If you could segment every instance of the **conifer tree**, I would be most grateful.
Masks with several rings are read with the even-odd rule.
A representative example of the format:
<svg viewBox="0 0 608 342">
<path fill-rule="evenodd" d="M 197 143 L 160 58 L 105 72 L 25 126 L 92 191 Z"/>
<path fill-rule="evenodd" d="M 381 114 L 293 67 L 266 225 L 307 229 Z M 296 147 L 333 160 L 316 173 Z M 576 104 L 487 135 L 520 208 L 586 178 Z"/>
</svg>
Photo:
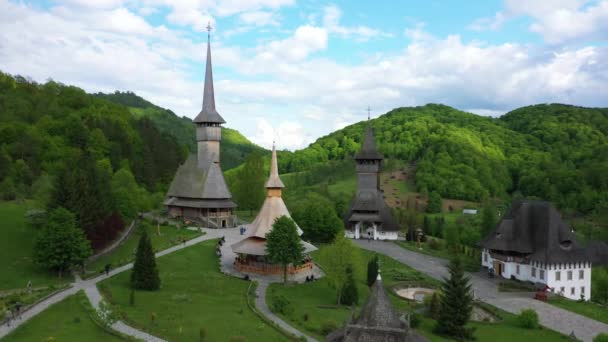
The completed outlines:
<svg viewBox="0 0 608 342">
<path fill-rule="evenodd" d="M 341 304 L 346 305 L 356 305 L 358 302 L 358 293 L 354 277 L 354 271 L 352 265 L 348 265 L 346 269 L 346 273 L 347 279 L 343 289 L 341 299 Z"/>
<path fill-rule="evenodd" d="M 156 264 L 155 257 L 147 231 L 143 229 L 136 253 L 136 256 L 131 276 L 131 284 L 134 289 L 154 291 L 160 289 L 160 280 Z"/>
<path fill-rule="evenodd" d="M 377 278 L 379 266 L 378 265 L 378 256 L 376 255 L 368 262 L 367 269 L 367 285 L 371 287 Z"/>
<path fill-rule="evenodd" d="M 470 318 L 472 311 L 472 302 L 473 300 L 469 278 L 465 276 L 462 262 L 458 256 L 452 259 L 448 268 L 450 274 L 450 278 L 444 278 L 442 286 L 442 293 L 440 299 L 440 310 L 439 315 L 435 329 L 436 333 L 449 336 L 459 341 L 469 340 L 473 339 L 473 329 L 465 327 Z"/>
</svg>

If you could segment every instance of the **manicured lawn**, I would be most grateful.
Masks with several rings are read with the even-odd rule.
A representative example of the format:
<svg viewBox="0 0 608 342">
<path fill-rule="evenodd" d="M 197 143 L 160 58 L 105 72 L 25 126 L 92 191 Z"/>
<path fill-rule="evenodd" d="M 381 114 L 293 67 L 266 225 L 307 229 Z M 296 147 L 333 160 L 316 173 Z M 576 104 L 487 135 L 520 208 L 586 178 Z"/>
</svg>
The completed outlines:
<svg viewBox="0 0 608 342">
<path fill-rule="evenodd" d="M 89 305 L 85 295 L 81 292 L 62 301 L 52 306 L 45 311 L 41 313 L 3 339 L 3 341 L 50 341 L 50 337 L 54 338 L 53 341 L 69 342 L 73 341 L 78 342 L 82 341 L 93 342 L 97 341 L 102 342 L 106 342 L 123 341 L 123 339 L 113 335 L 94 323 L 91 319 L 84 305 Z"/>
<path fill-rule="evenodd" d="M 591 302 L 581 302 L 572 300 L 559 296 L 555 296 L 551 297 L 548 303 L 593 319 L 599 321 L 603 322 L 608 324 L 608 306 L 602 306 L 598 304 Z"/>
<path fill-rule="evenodd" d="M 103 256 L 87 266 L 88 275 L 90 276 L 98 274 L 103 271 L 106 264 L 111 264 L 113 268 L 126 264 L 133 261 L 135 252 L 141 235 L 141 224 L 118 248 L 111 253 Z M 184 238 L 188 240 L 201 235 L 199 231 L 192 231 L 184 228 L 178 229 L 173 226 L 160 226 L 160 237 L 158 234 L 156 226 L 150 226 L 148 233 L 155 251 L 160 251 L 180 243 Z"/>
<path fill-rule="evenodd" d="M 129 305 L 130 287 L 129 282 L 130 272 L 125 272 L 103 282 L 100 286 L 106 297 L 116 306 L 115 310 L 125 316 L 127 321 L 134 325 L 171 341 L 198 341 L 200 328 L 206 329 L 207 341 L 227 341 L 234 336 L 243 336 L 249 341 L 288 341 L 288 339 L 258 318 L 247 306 L 246 291 L 251 283 L 222 274 L 219 270 L 218 259 L 215 253 L 216 240 L 210 240 L 157 259 L 162 285 L 161 290 L 153 292 L 139 291 L 135 292 L 135 306 Z M 150 322 L 152 314 L 156 315 L 155 323 Z"/>
<path fill-rule="evenodd" d="M 320 339 L 323 339 L 322 326 L 331 322 L 340 327 L 351 316 L 351 309 L 346 307 L 336 307 L 336 292 L 325 277 L 315 282 L 296 285 L 283 286 L 282 284 L 274 284 L 270 286 L 268 296 L 270 304 L 274 296 L 283 296 L 289 300 L 291 312 L 287 314 L 276 313 L 285 320 L 296 327 Z M 417 281 L 437 286 L 438 282 L 411 268 L 383 255 L 379 255 L 379 261 L 384 284 L 388 287 L 400 281 Z M 366 267 L 358 275 L 357 280 L 359 292 L 359 306 L 364 303 L 369 293 L 368 288 L 365 283 L 366 275 Z M 389 295 L 397 307 L 401 309 L 410 308 L 409 302 L 400 299 L 389 290 Z M 321 251 L 325 246 L 321 246 L 319 251 L 314 252 L 312 256 L 317 263 L 322 266 L 324 262 Z M 373 256 L 371 252 L 360 250 L 362 263 L 366 265 L 368 260 Z"/>
<path fill-rule="evenodd" d="M 279 295 L 289 299 L 291 312 L 287 314 L 276 313 L 294 326 L 319 339 L 323 339 L 322 328 L 323 324 L 332 321 L 338 326 L 342 326 L 352 314 L 350 308 L 340 307 L 333 307 L 335 303 L 335 292 L 330 286 L 326 279 L 321 279 L 312 283 L 284 286 L 280 284 L 273 284 L 269 289 L 269 298 Z M 503 320 L 497 323 L 491 323 L 471 322 L 470 325 L 476 328 L 475 335 L 478 341 L 485 341 L 501 342 L 513 341 L 516 337 L 518 342 L 533 341 L 565 341 L 566 337 L 554 331 L 543 329 L 529 330 L 518 327 L 515 321 L 515 316 L 506 312 L 497 309 Z M 380 255 L 380 265 L 382 278 L 393 304 L 398 311 L 411 311 L 421 308 L 421 305 L 406 301 L 394 295 L 391 287 L 397 283 L 403 281 L 419 282 L 431 286 L 438 286 L 438 282 L 393 259 Z M 431 333 L 436 322 L 425 317 L 417 330 L 433 341 L 449 341 L 449 340 Z M 360 274 L 358 279 L 360 296 L 359 305 L 355 310 L 357 314 L 361 304 L 364 304 L 369 292 L 364 282 L 365 274 Z M 373 253 L 361 250 L 363 263 L 372 257 Z M 319 265 L 324 265 L 318 250 L 312 256 Z"/>
<path fill-rule="evenodd" d="M 27 223 L 24 215 L 28 209 L 36 208 L 34 204 L 28 201 L 24 202 L 11 201 L 11 202 L 0 201 L 0 261 L 0 291 L 12 289 L 25 288 L 29 280 L 32 282 L 33 287 L 38 287 L 64 283 L 71 280 L 71 277 L 58 278 L 57 274 L 49 272 L 44 269 L 37 266 L 33 260 L 34 242 L 37 231 Z"/>
</svg>

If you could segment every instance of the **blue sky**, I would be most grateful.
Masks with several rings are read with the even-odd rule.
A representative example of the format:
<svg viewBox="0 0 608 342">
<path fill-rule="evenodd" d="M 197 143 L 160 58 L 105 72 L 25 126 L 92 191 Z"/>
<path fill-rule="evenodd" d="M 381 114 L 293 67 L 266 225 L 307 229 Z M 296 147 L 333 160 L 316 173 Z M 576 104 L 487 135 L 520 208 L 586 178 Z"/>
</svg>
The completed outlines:
<svg viewBox="0 0 608 342">
<path fill-rule="evenodd" d="M 297 149 L 334 130 L 364 119 L 368 104 L 374 117 L 396 107 L 441 103 L 478 114 L 496 116 L 518 107 L 535 103 L 558 102 L 589 106 L 608 106 L 608 0 L 395 1 L 203 0 L 106 0 L 22 1 L 0 0 L 0 69 L 6 72 L 28 76 L 40 82 L 50 79 L 79 86 L 90 92 L 130 90 L 182 116 L 194 117 L 201 107 L 207 21 L 213 23 L 212 47 L 217 106 L 230 128 L 236 128 L 253 141 L 266 147 L 276 140 L 280 148 Z"/>
</svg>

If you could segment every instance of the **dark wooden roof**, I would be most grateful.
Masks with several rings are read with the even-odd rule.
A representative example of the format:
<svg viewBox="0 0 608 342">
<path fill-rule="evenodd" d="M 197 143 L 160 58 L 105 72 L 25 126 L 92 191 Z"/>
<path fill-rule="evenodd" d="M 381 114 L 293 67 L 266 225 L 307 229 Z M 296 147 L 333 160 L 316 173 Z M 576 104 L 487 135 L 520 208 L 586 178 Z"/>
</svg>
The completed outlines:
<svg viewBox="0 0 608 342">
<path fill-rule="evenodd" d="M 231 194 L 228 188 L 219 165 L 212 162 L 206 170 L 199 168 L 198 165 L 197 155 L 192 154 L 178 169 L 167 193 L 167 197 L 171 197 L 197 199 L 231 199 Z"/>
<path fill-rule="evenodd" d="M 354 222 L 373 222 L 382 224 L 381 230 L 386 231 L 399 231 L 399 226 L 392 214 L 391 209 L 385 202 L 382 193 L 376 189 L 372 190 L 368 190 L 358 191 L 349 210 L 344 218 L 347 224 Z"/>
<path fill-rule="evenodd" d="M 207 51 L 206 70 L 204 88 L 203 100 L 203 104 L 201 112 L 196 116 L 193 122 L 198 124 L 203 123 L 213 123 L 222 124 L 226 122 L 217 111 L 215 107 L 214 90 L 212 71 L 211 55 L 210 48 L 210 42 L 208 41 L 207 47 Z"/>
<path fill-rule="evenodd" d="M 501 220 L 493 232 L 488 235 L 480 244 L 485 248 L 496 251 L 522 254 L 530 260 L 545 263 L 588 262 L 593 261 L 589 251 L 581 246 L 576 240 L 574 235 L 561 217 L 558 211 L 550 203 L 542 201 L 529 201 L 515 201 L 510 209 Z"/>
<path fill-rule="evenodd" d="M 360 150 L 355 156 L 355 160 L 382 160 L 384 156 L 377 151 L 374 137 L 372 129 L 368 123 L 366 128 L 364 137 L 362 145 Z"/>
<path fill-rule="evenodd" d="M 393 308 L 380 276 L 378 278 L 372 286 L 371 292 L 358 317 L 348 323 L 342 328 L 328 335 L 325 341 L 338 342 L 384 342 L 388 341 L 401 342 L 424 342 L 429 340 L 409 329 L 407 323 Z"/>
</svg>

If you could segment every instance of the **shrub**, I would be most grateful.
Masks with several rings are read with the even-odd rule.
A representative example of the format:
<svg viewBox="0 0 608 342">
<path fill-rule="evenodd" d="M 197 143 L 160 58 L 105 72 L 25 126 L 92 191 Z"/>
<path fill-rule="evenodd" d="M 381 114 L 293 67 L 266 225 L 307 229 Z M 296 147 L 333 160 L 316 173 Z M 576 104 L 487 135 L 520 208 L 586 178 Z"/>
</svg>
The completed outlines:
<svg viewBox="0 0 608 342">
<path fill-rule="evenodd" d="M 430 238 L 428 242 L 429 248 L 433 250 L 440 250 L 441 248 L 441 243 L 436 239 Z"/>
<path fill-rule="evenodd" d="M 247 342 L 247 339 L 243 336 L 233 336 L 230 338 L 230 342 Z"/>
<path fill-rule="evenodd" d="M 606 333 L 599 333 L 593 340 L 593 342 L 608 342 L 608 334 Z"/>
<path fill-rule="evenodd" d="M 535 310 L 529 309 L 525 309 L 527 310 L 524 310 L 518 315 L 517 320 L 519 326 L 523 328 L 530 329 L 535 329 L 539 327 L 539 320 L 538 315 Z"/>
<path fill-rule="evenodd" d="M 308 314 L 307 312 L 303 314 L 303 321 L 307 322 L 308 321 L 310 316 L 309 313 Z"/>
<path fill-rule="evenodd" d="M 414 329 L 415 329 L 420 326 L 422 320 L 419 314 L 415 313 L 411 313 L 410 316 L 410 327 Z"/>
<path fill-rule="evenodd" d="M 204 342 L 206 341 L 207 333 L 205 328 L 200 328 L 199 331 L 199 338 L 200 342 Z"/>
<path fill-rule="evenodd" d="M 337 327 L 338 327 L 336 322 L 332 320 L 326 320 L 321 323 L 321 333 L 322 335 L 326 335 L 337 329 Z"/>
<path fill-rule="evenodd" d="M 285 297 L 281 295 L 276 295 L 271 298 L 271 302 L 270 304 L 272 311 L 287 315 L 293 311 L 293 309 L 289 300 Z"/>
</svg>

